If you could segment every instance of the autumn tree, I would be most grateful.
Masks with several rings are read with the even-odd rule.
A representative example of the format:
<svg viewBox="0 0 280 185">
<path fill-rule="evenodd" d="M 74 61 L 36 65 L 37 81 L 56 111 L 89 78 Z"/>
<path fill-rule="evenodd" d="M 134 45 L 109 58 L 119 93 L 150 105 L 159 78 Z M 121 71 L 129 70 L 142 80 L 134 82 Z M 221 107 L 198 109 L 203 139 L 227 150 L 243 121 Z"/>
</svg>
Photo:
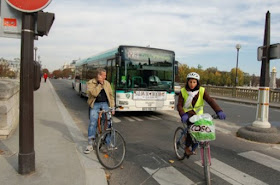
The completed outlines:
<svg viewBox="0 0 280 185">
<path fill-rule="evenodd" d="M 69 68 L 65 68 L 67 69 L 63 69 L 62 74 L 63 77 L 67 78 L 71 76 L 72 78 L 73 74 L 73 73 L 71 69 Z"/>
<path fill-rule="evenodd" d="M 64 77 L 62 75 L 62 71 L 60 70 L 55 70 L 52 72 L 52 76 L 55 78 L 59 78 Z"/>
</svg>

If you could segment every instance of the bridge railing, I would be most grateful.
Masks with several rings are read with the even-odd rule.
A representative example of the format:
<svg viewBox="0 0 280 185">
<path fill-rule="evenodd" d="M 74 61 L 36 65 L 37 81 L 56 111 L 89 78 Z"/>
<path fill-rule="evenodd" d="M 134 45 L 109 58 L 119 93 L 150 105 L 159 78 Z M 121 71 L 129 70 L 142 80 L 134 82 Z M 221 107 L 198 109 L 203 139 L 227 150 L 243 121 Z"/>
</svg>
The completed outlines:
<svg viewBox="0 0 280 185">
<path fill-rule="evenodd" d="M 219 96 L 235 98 L 241 99 L 252 100 L 258 101 L 258 89 L 244 88 L 236 87 L 238 88 L 231 87 L 227 87 L 209 86 L 204 86 L 209 94 Z M 270 93 L 269 98 L 270 98 L 270 102 L 279 103 L 280 103 L 280 91 L 278 91 L 270 89 Z"/>
<path fill-rule="evenodd" d="M 238 88 L 232 87 L 213 86 L 207 86 L 203 85 L 203 87 L 205 87 L 207 92 L 211 95 L 226 97 L 242 99 L 250 100 L 254 100 L 257 101 L 258 99 L 258 88 L 248 88 L 236 87 Z M 270 93 L 269 98 L 270 98 L 270 102 L 276 103 L 280 103 L 280 91 L 278 90 L 276 90 L 270 89 Z M 185 84 L 180 84 L 182 88 Z"/>
</svg>

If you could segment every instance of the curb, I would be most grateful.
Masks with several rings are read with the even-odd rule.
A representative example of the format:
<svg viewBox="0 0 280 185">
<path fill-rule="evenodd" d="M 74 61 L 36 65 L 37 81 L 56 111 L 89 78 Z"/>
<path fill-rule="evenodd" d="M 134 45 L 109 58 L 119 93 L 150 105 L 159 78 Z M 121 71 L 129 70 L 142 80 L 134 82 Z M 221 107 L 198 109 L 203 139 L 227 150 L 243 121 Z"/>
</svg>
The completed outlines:
<svg viewBox="0 0 280 185">
<path fill-rule="evenodd" d="M 275 127 L 267 128 L 261 128 L 250 126 L 244 126 L 246 127 L 241 127 L 237 132 L 237 137 L 240 137 L 249 140 L 264 143 L 276 144 L 280 144 L 280 129 Z"/>
</svg>

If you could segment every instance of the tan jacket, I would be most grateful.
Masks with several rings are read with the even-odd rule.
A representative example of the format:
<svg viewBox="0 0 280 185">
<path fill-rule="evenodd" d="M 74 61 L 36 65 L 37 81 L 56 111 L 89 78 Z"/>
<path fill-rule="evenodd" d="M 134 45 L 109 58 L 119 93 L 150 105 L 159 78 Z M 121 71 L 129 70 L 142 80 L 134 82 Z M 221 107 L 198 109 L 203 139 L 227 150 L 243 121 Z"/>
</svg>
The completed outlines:
<svg viewBox="0 0 280 185">
<path fill-rule="evenodd" d="M 98 83 L 96 79 L 95 78 L 87 82 L 87 90 L 88 100 L 87 102 L 90 107 L 93 108 L 93 106 L 97 96 L 98 96 L 102 89 L 104 89 L 107 96 L 107 98 L 109 102 L 109 107 L 112 107 L 112 109 L 115 105 L 114 97 L 110 83 L 106 80 L 105 80 L 103 85 Z"/>
</svg>

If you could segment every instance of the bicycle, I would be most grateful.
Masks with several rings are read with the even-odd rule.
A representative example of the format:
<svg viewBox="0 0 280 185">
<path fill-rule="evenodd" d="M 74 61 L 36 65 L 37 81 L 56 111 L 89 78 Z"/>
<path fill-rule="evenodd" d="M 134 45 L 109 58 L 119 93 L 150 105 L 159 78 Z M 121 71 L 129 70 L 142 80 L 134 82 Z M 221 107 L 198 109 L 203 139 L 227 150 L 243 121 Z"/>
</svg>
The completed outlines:
<svg viewBox="0 0 280 185">
<path fill-rule="evenodd" d="M 174 137 L 174 148 L 176 156 L 179 160 L 183 160 L 186 156 L 189 159 L 190 155 L 186 155 L 185 151 L 186 145 L 186 141 L 187 133 L 189 132 L 194 143 L 192 148 L 192 152 L 194 152 L 197 147 L 199 147 L 201 156 L 202 165 L 204 169 L 204 174 L 205 180 L 207 185 L 211 185 L 210 172 L 211 161 L 210 146 L 210 141 L 215 139 L 215 128 L 213 122 L 209 120 L 210 116 L 214 119 L 215 119 L 219 118 L 215 115 L 203 114 L 204 115 L 200 115 L 203 117 L 207 115 L 208 118 L 208 122 L 207 120 L 201 121 L 195 117 L 194 116 L 189 119 L 192 120 L 190 119 L 196 120 L 198 124 L 194 123 L 194 124 L 190 126 L 186 126 L 186 124 L 182 123 L 183 127 L 179 127 L 175 130 Z M 209 133 L 208 136 L 207 135 L 206 137 L 207 133 Z"/>
<path fill-rule="evenodd" d="M 110 169 L 114 169 L 120 166 L 122 163 L 124 159 L 126 151 L 126 144 L 124 139 L 120 132 L 113 127 L 112 112 L 115 109 L 110 107 L 108 111 L 102 110 L 99 111 L 98 126 L 98 130 L 99 134 L 96 145 L 96 151 L 97 157 L 99 161 L 105 168 Z M 101 118 L 103 117 L 104 119 Z M 101 121 L 104 120 L 103 122 Z"/>
</svg>

